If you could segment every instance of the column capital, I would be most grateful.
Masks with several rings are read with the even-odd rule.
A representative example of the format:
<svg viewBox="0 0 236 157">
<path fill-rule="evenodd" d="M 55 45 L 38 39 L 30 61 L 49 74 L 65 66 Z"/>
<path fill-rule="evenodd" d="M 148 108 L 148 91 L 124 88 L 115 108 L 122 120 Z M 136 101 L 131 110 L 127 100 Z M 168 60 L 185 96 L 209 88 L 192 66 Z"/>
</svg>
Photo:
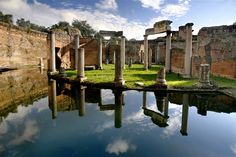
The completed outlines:
<svg viewBox="0 0 236 157">
<path fill-rule="evenodd" d="M 184 26 L 189 27 L 190 27 L 194 25 L 193 23 L 188 23 Z"/>
<path fill-rule="evenodd" d="M 166 31 L 166 34 L 169 35 L 173 32 L 169 30 L 170 31 Z"/>
<path fill-rule="evenodd" d="M 149 36 L 145 34 L 144 36 L 143 34 L 144 38 L 147 38 Z"/>
</svg>

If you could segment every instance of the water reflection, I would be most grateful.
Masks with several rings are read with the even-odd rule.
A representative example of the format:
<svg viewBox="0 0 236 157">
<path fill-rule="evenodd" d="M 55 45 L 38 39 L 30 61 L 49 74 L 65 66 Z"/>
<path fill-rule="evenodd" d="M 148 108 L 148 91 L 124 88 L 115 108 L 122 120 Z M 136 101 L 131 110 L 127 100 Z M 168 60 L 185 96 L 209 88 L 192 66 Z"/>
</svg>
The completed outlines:
<svg viewBox="0 0 236 157">
<path fill-rule="evenodd" d="M 48 83 L 48 102 L 50 109 L 51 107 L 52 113 L 52 119 L 55 119 L 57 116 L 57 97 L 56 99 L 57 95 L 57 85 L 55 80 L 49 80 Z"/>
<path fill-rule="evenodd" d="M 189 103 L 189 95 L 187 94 L 183 94 L 183 98 L 182 113 L 182 120 L 181 131 L 180 129 L 181 134 L 186 136 L 188 135 L 187 130 L 188 117 Z"/>
<path fill-rule="evenodd" d="M 167 94 L 161 94 L 155 93 L 156 100 L 156 104 L 158 109 L 160 112 L 160 113 L 150 109 L 148 109 L 146 99 L 147 99 L 146 92 L 145 90 L 143 93 L 143 106 L 144 114 L 151 117 L 152 122 L 160 127 L 164 127 L 168 126 L 167 122 L 168 118 L 168 107 Z"/>
<path fill-rule="evenodd" d="M 100 110 L 101 111 L 109 111 L 113 110 L 115 113 L 114 121 L 114 125 L 116 128 L 120 128 L 122 125 L 122 107 L 124 104 L 124 96 L 122 91 L 120 90 L 113 90 L 113 91 L 115 98 L 115 103 L 113 104 L 99 104 Z"/>
<path fill-rule="evenodd" d="M 214 94 L 193 94 L 169 93 L 164 93 L 154 92 L 156 108 L 150 107 L 147 101 L 147 92 L 144 90 L 143 95 L 142 109 L 144 115 L 151 118 L 152 123 L 160 127 L 168 127 L 171 120 L 169 118 L 169 103 L 173 103 L 177 105 L 183 105 L 180 112 L 182 117 L 180 126 L 180 133 L 184 136 L 188 136 L 188 118 L 189 106 L 197 106 L 197 113 L 201 115 L 207 115 L 207 110 L 220 112 L 224 112 L 228 113 L 236 111 L 236 107 L 231 105 L 236 101 L 233 99 L 226 99 L 225 96 Z M 102 104 L 102 99 L 103 101 L 101 89 L 90 89 L 83 86 L 70 85 L 57 83 L 55 80 L 49 80 L 49 86 L 48 90 L 49 94 L 48 98 L 49 106 L 51 110 L 53 119 L 57 118 L 58 107 L 57 98 L 60 102 L 60 111 L 67 110 L 73 110 L 78 109 L 78 116 L 84 116 L 86 108 L 85 104 L 89 102 L 97 103 L 100 111 L 110 111 L 114 112 L 114 128 L 122 128 L 122 117 L 123 107 L 125 103 L 124 100 L 124 91 L 120 90 L 113 90 L 112 93 L 114 96 L 114 103 Z M 217 101 L 218 99 L 223 100 L 227 100 L 224 105 Z"/>
<path fill-rule="evenodd" d="M 28 68 L 30 69 L 25 69 L 13 70 L 1 73 L 0 76 L 0 122 L 1 124 L 1 119 L 3 119 L 7 117 L 9 113 L 17 113 L 17 106 L 22 104 L 22 105 L 26 106 L 30 105 L 35 101 L 42 98 L 42 97 L 46 97 L 47 93 L 47 75 L 45 74 L 40 74 L 40 71 L 36 68 Z"/>
<path fill-rule="evenodd" d="M 25 106 L 18 106 L 16 113 L 9 114 L 6 118 L 2 118 L 0 125 L 0 156 L 13 156 L 11 153 L 16 150 L 18 156 L 113 156 L 117 155 L 126 156 L 215 156 L 235 156 L 236 149 L 235 132 L 236 128 L 234 124 L 236 116 L 236 112 L 235 99 L 230 98 L 223 95 L 214 94 L 197 94 L 167 93 L 130 91 L 95 89 L 86 88 L 82 86 L 67 84 L 62 84 L 53 80 L 48 80 L 48 96 L 31 105 Z M 181 135 L 190 135 L 184 138 Z M 216 112 L 223 112 L 221 115 Z M 56 120 L 57 125 L 53 125 Z"/>
</svg>

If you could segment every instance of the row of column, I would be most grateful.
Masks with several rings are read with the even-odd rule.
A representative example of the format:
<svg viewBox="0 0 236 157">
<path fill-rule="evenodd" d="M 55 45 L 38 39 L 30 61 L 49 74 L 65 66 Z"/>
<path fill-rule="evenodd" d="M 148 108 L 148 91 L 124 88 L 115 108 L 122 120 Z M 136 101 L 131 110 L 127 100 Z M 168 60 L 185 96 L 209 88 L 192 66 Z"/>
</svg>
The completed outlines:
<svg viewBox="0 0 236 157">
<path fill-rule="evenodd" d="M 125 37 L 122 36 L 121 41 L 121 45 L 116 44 L 115 47 L 115 61 L 115 78 L 114 80 L 115 86 L 120 86 L 124 85 L 125 82 L 123 78 L 123 70 L 125 66 Z M 77 70 L 77 80 L 80 82 L 84 81 L 86 79 L 84 70 L 85 64 L 85 54 L 84 48 L 79 48 L 79 35 L 75 35 L 75 70 Z M 56 65 L 55 42 L 55 34 L 53 31 L 51 34 L 51 45 L 50 64 L 50 71 L 52 72 L 56 72 Z M 100 43 L 99 50 L 99 68 L 102 69 L 102 41 L 100 38 L 99 43 Z"/>
</svg>

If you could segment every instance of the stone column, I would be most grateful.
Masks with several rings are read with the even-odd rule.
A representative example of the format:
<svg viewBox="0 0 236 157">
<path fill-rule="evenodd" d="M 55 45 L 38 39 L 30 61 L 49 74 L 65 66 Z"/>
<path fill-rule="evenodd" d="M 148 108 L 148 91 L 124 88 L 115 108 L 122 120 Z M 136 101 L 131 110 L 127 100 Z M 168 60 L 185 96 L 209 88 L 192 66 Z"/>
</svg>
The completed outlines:
<svg viewBox="0 0 236 157">
<path fill-rule="evenodd" d="M 39 59 L 39 66 L 40 74 L 43 74 L 44 64 L 43 58 L 41 56 Z"/>
<path fill-rule="evenodd" d="M 153 49 L 149 48 L 148 55 L 148 68 L 151 68 L 152 64 L 152 50 Z"/>
<path fill-rule="evenodd" d="M 102 38 L 100 38 L 99 41 L 99 46 L 98 59 L 98 69 L 103 69 L 102 64 L 102 55 L 103 57 L 102 50 L 103 46 L 102 45 Z"/>
<path fill-rule="evenodd" d="M 167 88 L 167 86 L 165 77 L 166 73 L 165 75 L 166 71 L 165 73 L 165 67 L 161 67 L 159 71 L 157 73 L 156 84 L 155 82 L 156 87 L 161 88 Z"/>
<path fill-rule="evenodd" d="M 125 38 L 123 35 L 121 38 L 121 52 L 122 66 L 124 70 L 125 68 Z"/>
<path fill-rule="evenodd" d="M 198 81 L 197 86 L 201 88 L 207 88 L 212 87 L 212 84 L 211 86 L 209 78 L 210 72 L 210 68 L 209 64 L 201 64 L 200 67 L 200 76 Z"/>
<path fill-rule="evenodd" d="M 170 72 L 171 68 L 170 62 L 170 58 L 171 44 L 171 31 L 169 31 L 167 32 L 166 41 L 166 53 L 165 64 L 166 72 Z"/>
<path fill-rule="evenodd" d="M 43 57 L 40 57 L 39 60 L 39 66 L 43 68 L 44 68 L 44 64 Z"/>
<path fill-rule="evenodd" d="M 125 82 L 123 78 L 123 72 L 122 63 L 121 59 L 122 61 L 120 47 L 119 45 L 115 45 L 115 51 L 116 49 L 115 54 L 115 78 L 114 80 L 115 86 L 123 86 Z"/>
<path fill-rule="evenodd" d="M 148 70 L 148 35 L 144 35 L 144 69 L 147 70 Z"/>
<path fill-rule="evenodd" d="M 56 72 L 56 60 L 55 45 L 55 33 L 53 32 L 51 32 L 50 45 L 50 52 L 51 50 L 50 57 L 50 72 Z"/>
<path fill-rule="evenodd" d="M 181 129 L 180 131 L 182 135 L 186 136 L 188 135 L 187 130 L 188 117 L 189 103 L 189 95 L 187 94 L 183 94 L 183 99 L 182 114 L 182 122 Z"/>
<path fill-rule="evenodd" d="M 79 58 L 78 60 L 79 56 L 79 35 L 75 35 L 74 40 L 75 38 L 75 47 L 74 45 L 75 51 L 75 70 L 78 70 L 78 62 Z"/>
<path fill-rule="evenodd" d="M 114 50 L 113 55 L 113 63 L 115 66 L 116 58 L 116 52 Z"/>
<path fill-rule="evenodd" d="M 57 116 L 57 107 L 56 92 L 56 81 L 54 80 L 49 80 L 48 85 L 49 85 L 48 88 L 49 89 L 48 94 L 48 99 L 49 105 L 51 109 L 52 113 L 52 119 L 55 119 Z"/>
<path fill-rule="evenodd" d="M 192 50 L 192 29 L 193 23 L 187 23 L 185 26 L 186 30 L 186 34 L 185 51 L 184 66 L 184 73 L 183 77 L 188 78 L 192 77 L 191 76 L 191 69 L 192 65 L 191 67 Z"/>
<path fill-rule="evenodd" d="M 160 48 L 158 43 L 156 51 L 155 63 L 158 64 L 160 63 Z"/>
<path fill-rule="evenodd" d="M 85 62 L 84 61 L 84 48 L 80 48 L 78 52 L 79 56 L 78 54 L 78 65 L 77 76 L 77 80 L 80 82 L 84 82 L 82 81 L 86 80 L 85 74 L 84 71 Z"/>
</svg>

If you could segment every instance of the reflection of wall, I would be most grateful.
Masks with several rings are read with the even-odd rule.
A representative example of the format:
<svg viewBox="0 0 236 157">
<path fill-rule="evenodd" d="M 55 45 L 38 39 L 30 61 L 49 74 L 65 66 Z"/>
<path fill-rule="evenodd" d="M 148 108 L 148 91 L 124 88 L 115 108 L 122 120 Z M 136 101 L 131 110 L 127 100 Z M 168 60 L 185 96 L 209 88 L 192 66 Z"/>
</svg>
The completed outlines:
<svg viewBox="0 0 236 157">
<path fill-rule="evenodd" d="M 40 74 L 40 73 L 39 69 L 22 69 L 20 70 L 15 70 L 7 72 L 2 73 L 0 76 L 0 115 L 5 116 L 9 113 L 7 112 L 12 112 L 16 109 L 18 104 L 26 105 L 31 104 L 36 100 L 47 95 L 47 78 L 46 74 Z"/>
<path fill-rule="evenodd" d="M 233 98 L 229 97 L 225 95 L 211 94 L 190 94 L 189 99 L 189 106 L 196 106 L 198 109 L 198 113 L 204 115 L 205 115 L 207 111 L 221 112 L 228 113 L 232 112 L 236 112 L 236 108 L 235 103 L 236 105 L 236 100 Z M 172 93 L 170 94 L 169 95 L 169 101 L 172 103 L 178 104 L 182 104 L 183 101 L 182 96 L 183 98 L 182 94 L 178 93 Z"/>
</svg>

